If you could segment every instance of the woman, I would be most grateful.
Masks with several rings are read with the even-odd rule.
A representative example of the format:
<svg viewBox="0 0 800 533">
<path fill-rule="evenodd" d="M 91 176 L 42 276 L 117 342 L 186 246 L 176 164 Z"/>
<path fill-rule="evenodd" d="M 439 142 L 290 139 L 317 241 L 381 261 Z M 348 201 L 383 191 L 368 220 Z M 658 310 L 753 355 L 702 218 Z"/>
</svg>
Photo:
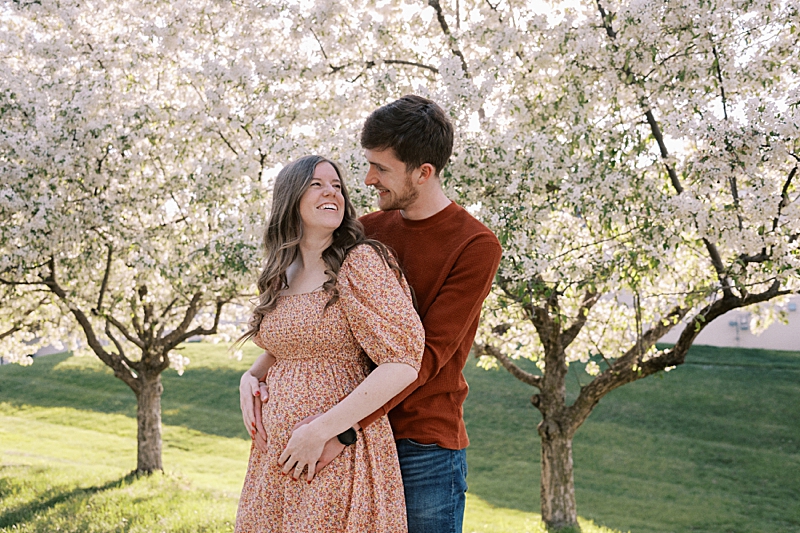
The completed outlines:
<svg viewBox="0 0 800 533">
<path fill-rule="evenodd" d="M 410 290 L 393 258 L 382 244 L 366 239 L 345 188 L 339 168 L 333 162 L 318 156 L 306 156 L 283 168 L 276 179 L 271 216 L 263 239 L 268 258 L 258 281 L 259 301 L 244 339 L 249 338 L 265 350 L 248 372 L 265 382 L 269 397 L 260 410 L 267 441 L 253 445 L 236 521 L 236 532 L 403 532 L 407 531 L 403 490 L 393 437 L 386 416 L 356 433 L 351 429 L 416 379 L 424 345 L 424 331 L 412 303 Z M 343 443 L 353 442 L 323 470 L 317 473 L 315 463 L 326 441 L 338 435 Z M 297 423 L 320 412 L 320 416 L 292 432 Z"/>
</svg>

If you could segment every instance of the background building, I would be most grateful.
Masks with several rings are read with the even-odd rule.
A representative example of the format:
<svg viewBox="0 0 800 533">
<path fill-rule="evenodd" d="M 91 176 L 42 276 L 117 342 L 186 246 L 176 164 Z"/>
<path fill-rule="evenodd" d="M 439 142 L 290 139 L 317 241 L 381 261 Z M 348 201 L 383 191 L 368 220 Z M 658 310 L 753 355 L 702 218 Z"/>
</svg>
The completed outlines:
<svg viewBox="0 0 800 533">
<path fill-rule="evenodd" d="M 788 316 L 788 324 L 774 323 L 766 330 L 755 336 L 751 330 L 751 324 L 752 314 L 744 310 L 738 310 L 732 311 L 715 320 L 704 329 L 695 341 L 694 345 L 708 345 L 722 347 L 735 347 L 779 350 L 800 351 L 800 297 L 796 296 L 791 298 L 787 306 Z M 673 343 L 677 341 L 679 333 L 677 328 L 662 338 L 660 342 Z"/>
</svg>

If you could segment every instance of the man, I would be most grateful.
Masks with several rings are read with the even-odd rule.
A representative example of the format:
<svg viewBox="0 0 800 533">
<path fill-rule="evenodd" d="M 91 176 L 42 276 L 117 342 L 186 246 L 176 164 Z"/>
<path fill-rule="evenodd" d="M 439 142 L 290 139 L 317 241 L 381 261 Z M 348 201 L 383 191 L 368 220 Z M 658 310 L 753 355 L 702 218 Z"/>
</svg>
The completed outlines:
<svg viewBox="0 0 800 533">
<path fill-rule="evenodd" d="M 426 346 L 417 380 L 381 409 L 359 423 L 362 428 L 387 413 L 395 436 L 405 492 L 409 533 L 461 532 L 465 500 L 467 467 L 465 449 L 469 445 L 461 408 L 469 390 L 462 373 L 477 329 L 482 304 L 489 291 L 500 260 L 501 248 L 494 234 L 462 208 L 446 197 L 439 178 L 453 151 L 453 128 L 444 111 L 435 103 L 419 96 L 407 95 L 374 111 L 367 119 L 361 132 L 361 142 L 369 167 L 364 183 L 377 190 L 379 211 L 361 217 L 367 236 L 381 241 L 394 250 L 416 295 L 418 310 L 426 333 Z M 324 468 L 356 435 L 343 434 L 326 444 L 317 469 Z M 243 412 L 254 390 L 243 375 L 242 398 Z"/>
</svg>

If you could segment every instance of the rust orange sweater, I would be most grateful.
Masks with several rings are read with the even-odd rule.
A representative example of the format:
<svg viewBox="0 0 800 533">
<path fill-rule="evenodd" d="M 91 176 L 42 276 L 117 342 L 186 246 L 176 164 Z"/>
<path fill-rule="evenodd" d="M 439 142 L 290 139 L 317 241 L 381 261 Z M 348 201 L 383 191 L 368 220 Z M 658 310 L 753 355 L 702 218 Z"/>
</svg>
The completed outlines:
<svg viewBox="0 0 800 533">
<path fill-rule="evenodd" d="M 405 220 L 399 211 L 376 212 L 360 217 L 368 237 L 381 241 L 394 250 L 416 295 L 420 315 L 426 334 L 425 351 L 417 380 L 381 409 L 360 422 L 363 427 L 388 412 L 395 439 L 408 438 L 424 444 L 436 443 L 447 449 L 463 449 L 469 444 L 463 418 L 462 406 L 469 390 L 462 372 L 475 336 L 482 304 L 491 287 L 501 256 L 500 243 L 492 232 L 457 204 L 451 203 L 448 207 L 431 217 L 423 220 Z"/>
</svg>

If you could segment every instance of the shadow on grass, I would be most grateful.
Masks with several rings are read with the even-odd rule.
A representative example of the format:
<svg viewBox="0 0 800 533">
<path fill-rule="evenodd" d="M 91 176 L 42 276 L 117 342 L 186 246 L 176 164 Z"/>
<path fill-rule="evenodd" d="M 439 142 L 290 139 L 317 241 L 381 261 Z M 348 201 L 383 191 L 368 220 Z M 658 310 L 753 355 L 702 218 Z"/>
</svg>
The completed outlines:
<svg viewBox="0 0 800 533">
<path fill-rule="evenodd" d="M 58 489 L 49 489 L 37 495 L 37 499 L 6 511 L 0 514 L 0 528 L 11 528 L 33 520 L 37 515 L 58 505 L 74 499 L 82 499 L 104 491 L 119 488 L 128 484 L 138 477 L 134 472 L 123 477 L 98 486 L 62 491 Z M 9 489 L 7 480 L 0 478 L 0 494 L 6 493 Z"/>
<path fill-rule="evenodd" d="M 108 369 L 99 365 L 60 365 L 71 356 L 67 353 L 37 358 L 32 367 L 6 365 L 0 368 L 0 399 L 14 406 L 62 407 L 121 415 L 136 419 L 136 399 L 134 393 Z M 243 427 L 239 413 L 238 386 L 243 368 L 201 367 L 189 369 L 180 377 L 171 369 L 163 373 L 162 422 L 167 425 L 179 426 L 223 437 L 249 439 Z"/>
</svg>

